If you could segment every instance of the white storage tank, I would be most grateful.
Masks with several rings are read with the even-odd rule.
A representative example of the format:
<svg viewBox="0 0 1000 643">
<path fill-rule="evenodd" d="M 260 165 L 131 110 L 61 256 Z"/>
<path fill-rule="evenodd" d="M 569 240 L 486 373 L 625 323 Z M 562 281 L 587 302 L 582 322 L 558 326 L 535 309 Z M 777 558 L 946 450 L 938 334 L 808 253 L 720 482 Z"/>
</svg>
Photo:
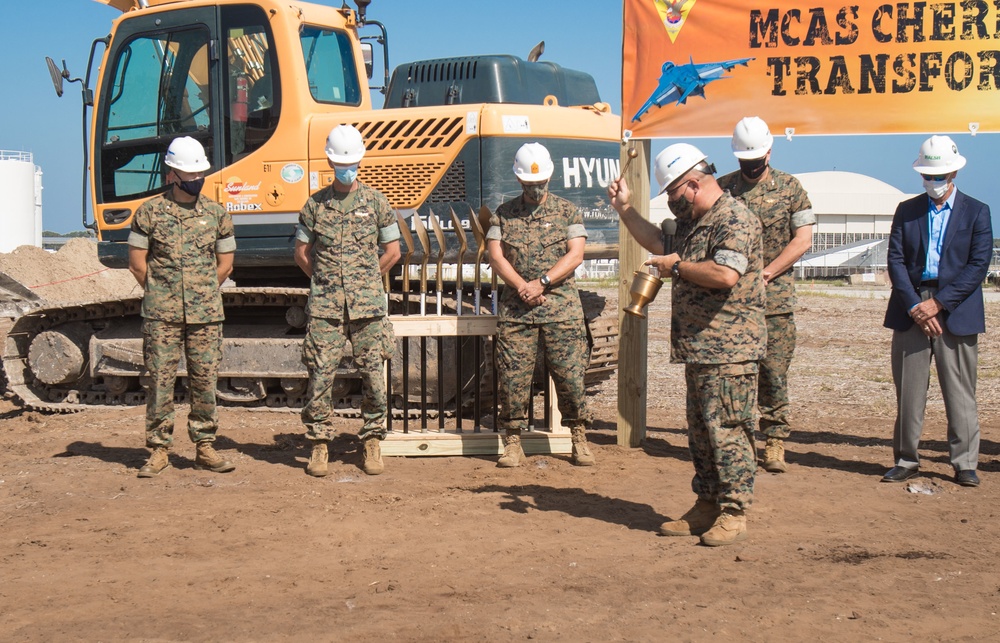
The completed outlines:
<svg viewBox="0 0 1000 643">
<path fill-rule="evenodd" d="M 32 245 L 41 247 L 41 171 L 36 169 L 31 152 L 25 152 L 0 150 L 0 195 L 4 195 L 0 207 L 0 220 L 3 233 L 0 237 L 0 252 L 7 253 L 22 245 Z"/>
<path fill-rule="evenodd" d="M 43 234 L 44 230 L 43 223 L 42 200 L 42 177 L 43 173 L 40 167 L 36 166 L 34 174 L 34 209 L 35 231 L 35 238 L 34 245 L 38 247 L 43 247 Z"/>
</svg>

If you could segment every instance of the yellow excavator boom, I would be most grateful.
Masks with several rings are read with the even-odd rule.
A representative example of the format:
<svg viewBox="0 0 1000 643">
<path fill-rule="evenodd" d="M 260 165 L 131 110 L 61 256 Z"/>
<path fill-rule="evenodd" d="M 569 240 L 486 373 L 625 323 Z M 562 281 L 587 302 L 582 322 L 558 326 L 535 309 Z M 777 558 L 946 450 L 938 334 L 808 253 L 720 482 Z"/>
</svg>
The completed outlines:
<svg viewBox="0 0 1000 643">
<path fill-rule="evenodd" d="M 93 0 L 96 2 L 110 6 L 123 12 L 123 13 L 144 8 L 148 6 L 155 6 L 183 2 L 186 0 Z"/>
</svg>

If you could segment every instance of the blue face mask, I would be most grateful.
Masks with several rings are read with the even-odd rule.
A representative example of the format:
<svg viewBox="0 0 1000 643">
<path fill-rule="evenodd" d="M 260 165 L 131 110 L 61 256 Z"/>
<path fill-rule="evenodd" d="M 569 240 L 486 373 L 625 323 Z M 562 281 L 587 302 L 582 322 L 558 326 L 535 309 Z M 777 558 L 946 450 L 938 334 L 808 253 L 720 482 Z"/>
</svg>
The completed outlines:
<svg viewBox="0 0 1000 643">
<path fill-rule="evenodd" d="M 335 177 L 338 182 L 344 185 L 352 185 L 358 174 L 358 164 L 347 166 L 335 166 L 334 170 L 335 172 Z"/>
</svg>

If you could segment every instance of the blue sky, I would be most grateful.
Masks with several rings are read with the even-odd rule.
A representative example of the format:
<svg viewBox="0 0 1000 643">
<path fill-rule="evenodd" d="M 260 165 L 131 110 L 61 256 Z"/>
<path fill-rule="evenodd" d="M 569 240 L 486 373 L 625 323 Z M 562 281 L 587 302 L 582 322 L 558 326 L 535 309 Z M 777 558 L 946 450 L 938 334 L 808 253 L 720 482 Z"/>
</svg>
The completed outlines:
<svg viewBox="0 0 1000 643">
<path fill-rule="evenodd" d="M 83 76 L 92 40 L 107 34 L 118 11 L 89 0 L 51 0 L 19 3 L 14 17 L 0 23 L 0 49 L 5 63 L 0 70 L 6 96 L 0 103 L 0 149 L 32 152 L 43 173 L 44 228 L 62 232 L 82 229 L 81 188 L 83 159 L 79 84 L 68 84 L 61 100 L 55 96 L 44 61 L 46 54 L 59 62 L 65 59 L 73 76 Z M 621 4 L 612 0 L 576 0 L 570 3 L 547 0 L 505 0 L 499 3 L 462 0 L 373 0 L 368 16 L 387 25 L 391 66 L 412 60 L 466 54 L 512 53 L 524 57 L 539 40 L 547 42 L 543 58 L 594 75 L 603 99 L 620 112 L 621 36 Z M 870 175 L 912 194 L 921 190 L 920 177 L 909 168 L 925 135 L 899 135 L 895 136 L 795 137 L 791 142 L 777 136 L 772 157 L 773 166 L 792 173 L 827 170 L 850 171 Z M 1000 235 L 1000 180 L 996 176 L 999 134 L 952 134 L 968 164 L 956 180 L 961 189 L 993 206 L 995 236 Z M 737 168 L 727 138 L 687 139 L 679 132 L 679 138 L 698 145 L 723 173 Z M 733 106 L 733 121 L 754 113 L 752 104 Z M 671 141 L 653 141 L 655 154 Z M 339 7 L 342 0 L 325 2 Z"/>
</svg>

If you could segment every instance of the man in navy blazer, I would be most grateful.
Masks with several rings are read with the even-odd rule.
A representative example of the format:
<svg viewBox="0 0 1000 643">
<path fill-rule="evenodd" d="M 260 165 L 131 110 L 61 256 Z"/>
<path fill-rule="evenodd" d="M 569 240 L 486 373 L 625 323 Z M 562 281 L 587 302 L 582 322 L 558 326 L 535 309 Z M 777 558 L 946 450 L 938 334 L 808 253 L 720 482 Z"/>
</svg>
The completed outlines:
<svg viewBox="0 0 1000 643">
<path fill-rule="evenodd" d="M 901 482 L 918 474 L 918 446 L 924 418 L 932 356 L 935 363 L 946 411 L 950 458 L 958 485 L 974 487 L 980 485 L 977 472 L 980 435 L 976 398 L 978 334 L 986 331 L 982 287 L 991 260 L 993 239 L 989 206 L 957 190 L 953 179 L 966 162 L 949 136 L 933 136 L 923 143 L 913 167 L 922 177 L 926 194 L 900 202 L 895 212 L 890 233 L 887 260 L 892 289 L 883 325 L 893 330 L 891 349 L 892 374 L 896 390 L 897 408 L 893 439 L 894 467 L 883 476 L 882 482 Z"/>
</svg>

